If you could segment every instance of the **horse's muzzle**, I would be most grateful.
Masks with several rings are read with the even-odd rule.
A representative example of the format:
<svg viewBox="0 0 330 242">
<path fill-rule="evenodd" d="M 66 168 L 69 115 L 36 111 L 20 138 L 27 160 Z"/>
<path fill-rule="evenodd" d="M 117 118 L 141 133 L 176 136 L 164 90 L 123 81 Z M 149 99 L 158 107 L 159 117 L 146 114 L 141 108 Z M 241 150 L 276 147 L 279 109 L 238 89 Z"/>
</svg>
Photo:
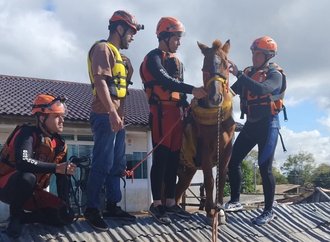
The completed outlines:
<svg viewBox="0 0 330 242">
<path fill-rule="evenodd" d="M 217 94 L 209 95 L 208 98 L 208 102 L 207 102 L 209 107 L 211 108 L 218 107 L 220 106 L 223 100 L 223 95 L 218 93 Z"/>
</svg>

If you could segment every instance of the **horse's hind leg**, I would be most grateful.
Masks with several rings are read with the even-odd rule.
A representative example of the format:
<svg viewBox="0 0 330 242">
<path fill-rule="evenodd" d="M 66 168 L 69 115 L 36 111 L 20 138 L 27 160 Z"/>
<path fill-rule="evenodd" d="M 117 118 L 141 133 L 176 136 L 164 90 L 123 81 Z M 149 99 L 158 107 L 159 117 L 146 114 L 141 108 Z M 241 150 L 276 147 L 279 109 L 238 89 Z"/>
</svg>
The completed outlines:
<svg viewBox="0 0 330 242">
<path fill-rule="evenodd" d="M 176 204 L 179 204 L 184 193 L 188 188 L 190 185 L 191 181 L 197 170 L 194 168 L 189 167 L 185 166 L 183 166 L 178 169 L 178 182 L 176 185 L 176 194 L 175 196 Z"/>
</svg>

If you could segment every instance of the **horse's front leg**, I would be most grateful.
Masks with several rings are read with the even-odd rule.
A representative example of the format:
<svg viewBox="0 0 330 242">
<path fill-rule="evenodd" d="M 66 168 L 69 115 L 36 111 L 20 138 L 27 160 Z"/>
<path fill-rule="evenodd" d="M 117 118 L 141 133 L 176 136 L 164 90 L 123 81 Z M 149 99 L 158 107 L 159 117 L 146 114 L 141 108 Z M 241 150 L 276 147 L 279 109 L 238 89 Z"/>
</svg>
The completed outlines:
<svg viewBox="0 0 330 242">
<path fill-rule="evenodd" d="M 185 191 L 187 190 L 190 185 L 191 181 L 197 170 L 197 169 L 191 167 L 185 166 L 183 166 L 178 169 L 178 174 L 177 172 L 178 178 L 178 182 L 176 185 L 176 191 L 175 196 L 176 204 L 179 204 Z"/>
<path fill-rule="evenodd" d="M 214 180 L 212 172 L 212 165 L 210 164 L 204 164 L 207 163 L 211 163 L 209 162 L 203 162 L 202 169 L 203 169 L 204 181 L 205 191 L 206 195 L 205 206 L 205 210 L 206 212 L 208 217 L 212 217 L 212 210 L 214 207 L 213 194 L 214 184 Z"/>
</svg>

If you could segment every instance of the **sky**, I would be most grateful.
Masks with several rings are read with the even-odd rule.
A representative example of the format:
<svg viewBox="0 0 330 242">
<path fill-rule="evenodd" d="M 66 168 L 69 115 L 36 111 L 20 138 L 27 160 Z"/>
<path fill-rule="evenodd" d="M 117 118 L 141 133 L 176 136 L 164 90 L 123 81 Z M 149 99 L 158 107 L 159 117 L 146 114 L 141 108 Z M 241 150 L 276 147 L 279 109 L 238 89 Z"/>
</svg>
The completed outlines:
<svg viewBox="0 0 330 242">
<path fill-rule="evenodd" d="M 202 86 L 202 55 L 196 43 L 198 41 L 210 46 L 215 39 L 220 39 L 223 43 L 229 38 L 231 43 L 229 58 L 241 69 L 251 65 L 251 57 L 250 46 L 254 39 L 266 35 L 270 36 L 278 43 L 278 54 L 273 60 L 283 68 L 287 76 L 287 89 L 285 99 L 289 121 L 285 122 L 281 113 L 281 132 L 288 152 L 283 152 L 279 142 L 275 156 L 275 166 L 280 167 L 289 156 L 304 152 L 312 153 L 317 164 L 324 163 L 330 164 L 330 91 L 328 78 L 330 74 L 330 31 L 326 30 L 330 24 L 328 13 L 330 1 L 326 0 L 311 1 L 307 0 L 279 0 L 271 2 L 262 0 L 247 1 L 243 0 L 169 0 L 165 1 L 151 0 L 93 0 L 0 0 L 0 74 L 9 75 L 89 83 L 86 61 L 88 50 L 95 41 L 108 38 L 108 21 L 115 10 L 126 10 L 135 15 L 138 21 L 145 25 L 145 30 L 139 31 L 128 49 L 122 52 L 130 58 L 135 70 L 133 76 L 134 88 L 143 88 L 139 75 L 139 67 L 144 57 L 149 51 L 158 46 L 155 30 L 158 20 L 164 16 L 175 16 L 183 22 L 186 32 L 182 39 L 178 54 L 185 67 L 185 82 L 197 86 Z M 245 123 L 239 117 L 239 97 L 234 97 L 234 115 L 237 122 Z M 234 82 L 236 78 L 230 77 L 230 83 Z"/>
</svg>

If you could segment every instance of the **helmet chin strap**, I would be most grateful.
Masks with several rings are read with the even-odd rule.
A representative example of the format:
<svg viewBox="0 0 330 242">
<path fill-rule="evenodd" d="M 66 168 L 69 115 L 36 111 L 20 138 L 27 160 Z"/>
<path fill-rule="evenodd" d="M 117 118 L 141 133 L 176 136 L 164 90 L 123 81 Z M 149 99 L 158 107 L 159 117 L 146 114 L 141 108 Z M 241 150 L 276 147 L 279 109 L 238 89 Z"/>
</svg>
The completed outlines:
<svg viewBox="0 0 330 242">
<path fill-rule="evenodd" d="M 128 28 L 126 28 L 122 26 L 124 30 L 124 33 L 122 34 L 120 34 L 117 28 L 116 31 L 120 38 L 120 48 L 123 48 L 123 44 L 122 46 L 124 35 L 125 37 L 127 30 L 128 32 Z"/>
<path fill-rule="evenodd" d="M 169 45 L 170 39 L 172 36 L 170 36 L 166 38 L 165 37 L 164 41 L 167 47 L 169 53 L 170 51 L 172 54 L 172 52 Z"/>
<path fill-rule="evenodd" d="M 41 130 L 44 135 L 48 137 L 52 138 L 54 134 L 50 131 L 49 130 L 45 124 L 46 120 L 48 119 L 48 115 L 45 115 L 45 117 L 43 121 L 40 120 L 40 116 L 38 116 L 37 120 L 37 124 L 38 126 Z"/>
<path fill-rule="evenodd" d="M 272 60 L 273 56 L 266 55 L 265 61 L 262 66 L 263 67 L 265 67 L 268 63 L 270 60 L 271 58 Z"/>
<path fill-rule="evenodd" d="M 273 56 L 270 56 L 266 54 L 263 55 L 265 55 L 265 59 L 264 63 L 257 68 L 254 69 L 259 70 L 265 67 L 271 58 L 273 58 Z"/>
</svg>

